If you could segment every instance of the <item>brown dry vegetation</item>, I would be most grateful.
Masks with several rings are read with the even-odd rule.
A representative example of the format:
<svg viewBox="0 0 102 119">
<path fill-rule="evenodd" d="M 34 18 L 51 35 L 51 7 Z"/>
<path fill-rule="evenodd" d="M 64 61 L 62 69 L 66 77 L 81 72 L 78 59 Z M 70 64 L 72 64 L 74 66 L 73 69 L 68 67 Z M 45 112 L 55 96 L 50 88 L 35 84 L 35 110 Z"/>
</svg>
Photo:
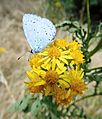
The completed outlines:
<svg viewBox="0 0 102 119">
<path fill-rule="evenodd" d="M 44 16 L 46 11 L 46 0 L 0 0 L 0 47 L 4 47 L 6 50 L 7 51 L 3 54 L 0 54 L 0 77 L 2 77 L 3 82 L 0 82 L 0 119 L 23 119 L 23 114 L 20 113 L 16 114 L 7 113 L 6 108 L 17 99 L 21 98 L 23 96 L 25 88 L 24 85 L 24 80 L 26 80 L 25 70 L 27 69 L 28 64 L 26 58 L 27 60 L 27 57 L 23 57 L 22 59 L 18 61 L 17 58 L 29 49 L 30 49 L 25 39 L 22 27 L 22 18 L 23 14 L 27 12 L 31 12 Z M 91 115 L 94 118 L 101 119 L 102 117 L 102 102 L 101 97 L 97 97 L 89 99 L 88 99 L 80 103 L 82 104 L 85 109 L 87 114 Z M 98 52 L 93 58 L 91 66 L 93 67 L 96 66 L 102 66 L 101 58 L 102 56 L 101 52 Z M 87 91 L 88 93 L 91 92 L 93 85 L 93 83 L 90 87 L 89 91 Z"/>
</svg>

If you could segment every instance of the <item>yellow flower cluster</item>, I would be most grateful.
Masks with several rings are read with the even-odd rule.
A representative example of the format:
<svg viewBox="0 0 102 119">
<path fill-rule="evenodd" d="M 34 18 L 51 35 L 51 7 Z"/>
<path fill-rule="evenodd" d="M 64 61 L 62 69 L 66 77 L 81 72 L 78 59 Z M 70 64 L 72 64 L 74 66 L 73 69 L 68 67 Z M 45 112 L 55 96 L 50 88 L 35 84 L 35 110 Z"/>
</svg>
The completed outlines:
<svg viewBox="0 0 102 119">
<path fill-rule="evenodd" d="M 86 87 L 85 83 L 83 79 L 84 74 L 82 68 L 81 70 L 80 66 L 84 61 L 83 57 L 84 57 L 80 49 L 81 47 L 81 45 L 76 41 L 68 42 L 67 39 L 57 39 L 46 48 L 41 52 L 34 54 L 34 56 L 30 59 L 29 60 L 30 65 L 32 69 L 26 72 L 27 75 L 30 80 L 31 81 L 25 82 L 29 91 L 32 93 L 41 93 L 46 96 L 53 96 L 55 99 L 57 104 L 67 104 L 71 102 L 76 95 L 82 94 Z"/>
</svg>

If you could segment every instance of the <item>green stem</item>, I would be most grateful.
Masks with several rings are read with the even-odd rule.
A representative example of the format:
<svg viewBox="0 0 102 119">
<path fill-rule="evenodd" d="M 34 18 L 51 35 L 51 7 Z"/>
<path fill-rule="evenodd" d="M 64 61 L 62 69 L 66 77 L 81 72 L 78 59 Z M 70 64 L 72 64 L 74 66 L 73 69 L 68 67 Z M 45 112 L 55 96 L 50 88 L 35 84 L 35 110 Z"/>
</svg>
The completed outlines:
<svg viewBox="0 0 102 119">
<path fill-rule="evenodd" d="M 91 21 L 90 20 L 90 15 L 89 4 L 89 0 L 86 0 L 87 12 L 87 19 L 88 25 L 88 29 L 87 34 L 88 32 L 87 41 L 89 41 L 89 38 L 90 28 L 91 30 L 90 25 Z"/>
<path fill-rule="evenodd" d="M 69 105 L 69 107 L 75 103 L 79 102 L 85 99 L 95 96 L 102 96 L 102 92 L 98 92 L 100 93 L 88 95 L 77 100 L 73 102 Z"/>
<path fill-rule="evenodd" d="M 61 111 L 58 111 L 57 109 L 57 105 L 52 102 L 52 97 L 51 96 L 47 97 L 49 96 L 45 96 L 43 99 L 43 103 L 45 103 L 49 109 L 56 117 L 56 119 L 60 117 L 61 115 Z"/>
<path fill-rule="evenodd" d="M 98 67 L 94 68 L 88 69 L 87 70 L 86 72 L 90 72 L 94 70 L 102 70 L 102 67 Z"/>
<path fill-rule="evenodd" d="M 102 39 L 101 39 L 97 46 L 91 51 L 90 52 L 90 58 L 92 56 L 98 51 L 102 48 Z"/>
</svg>

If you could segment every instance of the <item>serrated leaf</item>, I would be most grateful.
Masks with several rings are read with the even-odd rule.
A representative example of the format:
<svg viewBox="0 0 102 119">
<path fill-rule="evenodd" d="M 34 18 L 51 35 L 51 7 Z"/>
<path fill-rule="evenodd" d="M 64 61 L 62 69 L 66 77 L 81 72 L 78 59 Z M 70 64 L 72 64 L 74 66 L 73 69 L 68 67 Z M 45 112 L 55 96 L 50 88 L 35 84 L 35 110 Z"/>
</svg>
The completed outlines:
<svg viewBox="0 0 102 119">
<path fill-rule="evenodd" d="M 98 76 L 99 75 L 95 76 L 95 81 L 99 82 L 102 81 L 102 75 Z"/>
<path fill-rule="evenodd" d="M 102 81 L 102 75 L 89 75 L 88 77 L 92 82 L 92 80 L 98 82 Z"/>
<path fill-rule="evenodd" d="M 35 102 L 33 103 L 31 108 L 31 112 L 34 117 L 36 116 L 38 112 L 41 107 L 41 105 L 40 100 L 35 100 L 37 101 L 33 101 Z"/>
<path fill-rule="evenodd" d="M 32 98 L 32 96 L 30 95 L 28 95 L 24 97 L 21 104 L 19 106 L 19 111 L 22 111 L 26 109 L 29 104 L 29 103 Z"/>
<path fill-rule="evenodd" d="M 70 33 L 74 33 L 76 30 L 76 28 L 70 28 L 69 31 Z"/>
<path fill-rule="evenodd" d="M 22 101 L 23 100 L 20 100 L 10 106 L 7 110 L 9 112 L 13 113 L 19 111 L 19 107 Z"/>
<path fill-rule="evenodd" d="M 73 24 L 75 27 L 79 28 L 80 26 L 78 21 L 74 21 Z"/>
<path fill-rule="evenodd" d="M 95 79 L 92 75 L 88 75 L 88 77 L 90 80 L 91 81 L 95 80 Z"/>
</svg>

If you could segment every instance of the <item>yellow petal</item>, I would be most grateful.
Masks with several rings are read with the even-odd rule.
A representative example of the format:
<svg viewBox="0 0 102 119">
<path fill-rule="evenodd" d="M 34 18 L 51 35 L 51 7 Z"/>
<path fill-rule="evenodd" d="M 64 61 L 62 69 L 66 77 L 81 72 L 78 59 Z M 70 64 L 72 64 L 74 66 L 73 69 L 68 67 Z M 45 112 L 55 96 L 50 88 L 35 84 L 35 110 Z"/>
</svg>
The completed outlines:
<svg viewBox="0 0 102 119">
<path fill-rule="evenodd" d="M 39 55 L 46 56 L 48 55 L 48 52 L 46 51 L 42 52 L 40 52 Z"/>
<path fill-rule="evenodd" d="M 47 73 L 43 70 L 40 71 L 40 75 L 43 79 L 44 78 L 46 74 Z"/>
<path fill-rule="evenodd" d="M 60 57 L 59 59 L 64 63 L 68 65 L 68 61 L 65 59 Z"/>
<path fill-rule="evenodd" d="M 30 71 L 26 71 L 26 73 L 29 79 L 31 80 L 35 78 L 34 72 Z"/>
<path fill-rule="evenodd" d="M 60 61 L 56 59 L 56 61 L 58 68 L 62 70 L 63 66 L 64 67 L 63 63 L 60 63 Z"/>
<path fill-rule="evenodd" d="M 66 67 L 63 67 L 62 70 L 58 68 L 56 68 L 56 71 L 59 75 L 65 72 L 66 71 Z"/>
<path fill-rule="evenodd" d="M 52 58 L 48 58 L 44 63 L 46 66 L 48 64 L 51 59 Z"/>
<path fill-rule="evenodd" d="M 65 74 L 61 74 L 63 75 L 59 75 L 59 78 L 65 78 L 66 77 Z"/>
<path fill-rule="evenodd" d="M 71 94 L 71 90 L 70 88 L 67 92 L 66 96 L 69 97 Z"/>
<path fill-rule="evenodd" d="M 73 66 L 75 64 L 73 60 L 72 60 L 70 64 L 70 66 Z"/>
<path fill-rule="evenodd" d="M 74 59 L 69 55 L 62 55 L 61 58 L 68 59 Z M 69 58 L 70 57 L 72 58 Z"/>
<path fill-rule="evenodd" d="M 63 78 L 63 80 L 70 84 L 70 80 L 67 78 Z"/>
<path fill-rule="evenodd" d="M 43 80 L 37 82 L 33 85 L 36 86 L 45 85 L 47 83 Z"/>
<path fill-rule="evenodd" d="M 47 70 L 50 70 L 51 68 L 51 62 L 49 62 L 46 67 Z"/>
<path fill-rule="evenodd" d="M 45 57 L 41 59 L 40 58 L 39 63 L 42 62 L 43 62 L 49 58 L 47 57 Z"/>
<path fill-rule="evenodd" d="M 46 85 L 45 96 L 52 95 L 53 95 L 53 90 L 51 86 L 50 88 L 49 84 L 47 87 Z"/>
<path fill-rule="evenodd" d="M 33 70 L 36 74 L 40 74 L 40 69 L 41 71 L 40 67 L 36 68 L 33 66 Z"/>
<path fill-rule="evenodd" d="M 53 56 L 52 63 L 52 70 L 55 70 L 56 64 L 55 56 L 54 58 Z"/>
<path fill-rule="evenodd" d="M 40 66 L 44 69 L 49 70 L 51 67 L 51 62 L 47 63 L 49 64 L 43 64 Z"/>
<path fill-rule="evenodd" d="M 70 86 L 68 83 L 63 80 L 59 79 L 61 80 L 58 80 L 59 84 L 63 87 L 61 88 L 69 88 Z"/>
<path fill-rule="evenodd" d="M 61 55 L 69 54 L 71 52 L 68 50 L 66 51 L 61 52 Z"/>
<path fill-rule="evenodd" d="M 69 58 L 67 59 L 72 59 L 74 58 L 70 55 L 66 56 Z"/>
</svg>

